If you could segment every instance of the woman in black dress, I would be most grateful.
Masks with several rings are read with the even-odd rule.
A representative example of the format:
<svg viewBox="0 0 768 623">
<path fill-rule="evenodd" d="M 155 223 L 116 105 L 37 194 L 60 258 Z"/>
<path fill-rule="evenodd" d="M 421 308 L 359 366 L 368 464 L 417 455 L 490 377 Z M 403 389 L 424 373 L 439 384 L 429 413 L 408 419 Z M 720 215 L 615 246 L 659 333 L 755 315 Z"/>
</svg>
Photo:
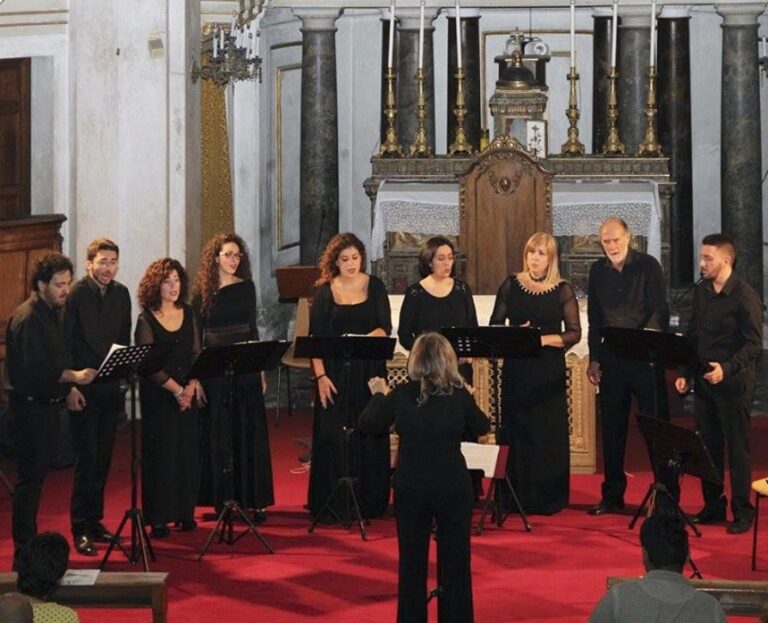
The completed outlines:
<svg viewBox="0 0 768 623">
<path fill-rule="evenodd" d="M 419 256 L 419 272 L 422 278 L 419 282 L 413 284 L 406 290 L 401 309 L 398 330 L 399 341 L 404 348 L 410 350 L 418 336 L 427 331 L 438 331 L 444 327 L 477 327 L 478 323 L 472 292 L 466 283 L 454 278 L 455 268 L 455 251 L 453 243 L 445 237 L 437 236 L 429 239 L 423 246 Z M 460 371 L 466 380 L 472 382 L 470 361 L 460 361 Z"/>
<path fill-rule="evenodd" d="M 214 506 L 218 513 L 226 501 L 234 500 L 244 509 L 254 509 L 254 521 L 264 521 L 266 507 L 274 504 L 271 458 L 263 393 L 267 390 L 264 373 L 214 377 L 204 380 L 203 384 L 208 398 L 208 407 L 202 416 L 202 475 L 200 503 Z M 200 323 L 203 347 L 229 345 L 239 342 L 259 340 L 255 287 L 251 277 L 251 268 L 245 243 L 238 235 L 219 233 L 212 238 L 203 250 L 196 278 L 193 306 Z M 229 406 L 231 395 L 233 407 Z"/>
<path fill-rule="evenodd" d="M 503 365 L 501 426 L 497 433 L 498 443 L 510 446 L 508 474 L 526 512 L 534 514 L 553 514 L 568 505 L 570 466 L 568 417 L 566 395 L 565 351 L 579 341 L 581 333 L 578 305 L 572 287 L 560 278 L 556 242 L 549 233 L 535 233 L 527 242 L 524 250 L 523 271 L 507 278 L 498 291 L 490 323 L 540 327 L 542 350 L 538 357 L 505 360 Z M 511 500 L 505 499 L 505 506 L 511 510 Z"/>
<path fill-rule="evenodd" d="M 160 370 L 140 380 L 140 398 L 142 421 L 142 497 L 145 520 L 152 526 L 152 537 L 161 538 L 169 535 L 168 522 L 174 521 L 185 531 L 195 529 L 194 513 L 199 487 L 199 415 L 197 406 L 205 403 L 203 388 L 197 380 L 187 378 L 194 359 L 200 351 L 199 335 L 191 308 L 184 302 L 187 295 L 187 276 L 182 266 L 177 260 L 166 258 L 154 261 L 145 272 L 138 289 L 138 300 L 143 310 L 138 318 L 135 334 L 135 344 L 168 343 L 173 345 Z"/>
<path fill-rule="evenodd" d="M 357 428 L 358 417 L 371 397 L 367 383 L 372 376 L 386 376 L 386 366 L 383 360 L 356 360 L 346 367 L 342 361 L 325 359 L 312 359 L 312 367 L 317 385 L 313 428 L 311 465 L 308 497 L 310 513 L 317 515 L 332 492 L 339 478 L 345 476 L 346 465 L 358 479 L 358 497 L 362 515 L 367 518 L 381 516 L 386 510 L 389 498 L 390 470 L 389 434 L 361 435 Z M 321 276 L 313 299 L 310 317 L 310 336 L 340 336 L 348 334 L 388 337 L 392 329 L 389 301 L 384 284 L 376 277 L 365 273 L 366 255 L 364 245 L 353 233 L 340 233 L 329 241 L 319 262 Z M 344 519 L 347 506 L 343 495 L 336 495 L 332 503 L 333 514 L 320 520 Z M 344 427 L 353 427 L 349 450 L 346 446 Z"/>
<path fill-rule="evenodd" d="M 477 406 L 458 371 L 456 356 L 449 342 L 439 334 L 429 332 L 419 337 L 413 346 L 408 363 L 409 383 L 399 385 L 390 392 L 386 380 L 380 377 L 371 379 L 369 385 L 373 397 L 361 417 L 360 426 L 364 433 L 373 434 L 388 430 L 392 422 L 400 438 L 398 461 L 394 482 L 399 554 L 398 623 L 427 623 L 427 576 L 429 541 L 433 524 L 436 528 L 441 593 L 438 602 L 440 623 L 472 623 L 473 617 L 470 553 L 470 531 L 473 494 L 471 479 L 459 445 L 467 429 L 475 436 L 484 435 L 489 429 L 488 419 Z"/>
</svg>

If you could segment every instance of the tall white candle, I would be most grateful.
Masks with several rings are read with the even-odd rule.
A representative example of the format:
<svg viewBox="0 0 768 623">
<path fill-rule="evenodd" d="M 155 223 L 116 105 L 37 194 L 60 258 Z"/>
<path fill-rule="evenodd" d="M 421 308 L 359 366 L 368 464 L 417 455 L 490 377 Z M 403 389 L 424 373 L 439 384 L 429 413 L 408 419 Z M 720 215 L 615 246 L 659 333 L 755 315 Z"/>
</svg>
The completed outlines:
<svg viewBox="0 0 768 623">
<path fill-rule="evenodd" d="M 395 9 L 396 1 L 392 0 L 390 11 L 389 36 L 388 45 L 388 58 L 387 67 L 392 69 L 393 65 L 394 36 L 395 30 Z"/>
<path fill-rule="evenodd" d="M 762 45 L 761 52 L 761 57 L 766 57 L 767 52 L 768 42 L 765 36 L 764 35 L 761 39 L 761 47 Z"/>
<path fill-rule="evenodd" d="M 650 37 L 650 45 L 649 66 L 655 66 L 655 60 L 656 20 L 656 0 L 652 0 L 651 5 Z"/>
<path fill-rule="evenodd" d="M 572 68 L 576 66 L 575 59 L 575 0 L 571 0 L 570 11 L 570 65 Z"/>
<path fill-rule="evenodd" d="M 462 68 L 462 46 L 461 29 L 460 6 L 460 0 L 456 0 L 456 7 L 455 9 L 456 13 L 455 17 L 456 33 L 457 61 L 457 68 L 460 69 Z"/>
<path fill-rule="evenodd" d="M 618 10 L 618 0 L 614 0 L 613 5 L 612 37 L 611 44 L 611 67 L 616 67 L 617 36 Z"/>
<path fill-rule="evenodd" d="M 419 45 L 418 68 L 423 70 L 424 35 L 425 9 L 425 0 L 421 0 L 420 5 L 420 20 L 419 41 Z"/>
</svg>

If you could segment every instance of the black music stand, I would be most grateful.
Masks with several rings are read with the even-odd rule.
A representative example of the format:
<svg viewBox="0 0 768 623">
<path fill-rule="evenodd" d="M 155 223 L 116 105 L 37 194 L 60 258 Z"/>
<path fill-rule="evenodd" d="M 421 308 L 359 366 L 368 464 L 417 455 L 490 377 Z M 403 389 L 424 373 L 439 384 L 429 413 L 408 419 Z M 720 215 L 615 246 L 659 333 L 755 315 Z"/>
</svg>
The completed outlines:
<svg viewBox="0 0 768 623">
<path fill-rule="evenodd" d="M 239 342 L 231 345 L 212 346 L 205 348 L 195 362 L 189 374 L 189 378 L 204 379 L 224 376 L 226 380 L 226 394 L 230 420 L 233 421 L 234 399 L 233 381 L 235 375 L 252 374 L 274 368 L 290 345 L 287 341 Z M 255 535 L 270 553 L 274 553 L 273 549 L 242 509 L 238 501 L 232 497 L 224 502 L 223 507 L 218 516 L 216 525 L 210 533 L 198 558 L 200 562 L 218 534 L 220 543 L 225 542 L 231 546 L 249 533 Z M 224 471 L 227 493 L 234 497 L 234 458 L 231 447 Z M 234 534 L 233 523 L 236 516 L 245 523 L 246 529 L 238 535 Z M 230 430 L 234 432 L 234 428 L 230 425 Z"/>
<path fill-rule="evenodd" d="M 500 403 L 499 388 L 499 359 L 512 359 L 534 357 L 541 352 L 541 333 L 539 328 L 500 326 L 468 328 L 442 328 L 441 332 L 451 343 L 458 357 L 489 358 L 492 367 L 491 382 L 492 392 L 496 400 L 497 408 L 493 414 L 494 430 L 500 429 L 499 408 Z M 507 477 L 506 483 L 526 531 L 531 531 L 532 529 L 514 488 Z M 497 525 L 501 528 L 509 513 L 495 516 Z M 496 505 L 496 513 L 502 513 L 499 497 L 499 490 L 495 487 Z"/>
<path fill-rule="evenodd" d="M 142 512 L 138 505 L 138 476 L 140 460 L 137 450 L 136 411 L 136 387 L 138 376 L 148 374 L 161 368 L 164 361 L 172 347 L 171 343 L 159 344 L 150 343 L 111 350 L 100 367 L 97 375 L 92 383 L 124 380 L 130 385 L 130 418 L 129 425 L 131 444 L 131 506 L 125 512 L 99 566 L 99 570 L 104 570 L 111 554 L 115 547 L 119 547 L 131 564 L 136 564 L 140 558 L 145 572 L 149 572 L 149 560 L 156 561 L 144 520 Z M 120 540 L 123 529 L 130 520 L 131 541 L 129 549 L 123 546 Z"/>
<path fill-rule="evenodd" d="M 351 449 L 352 437 L 357 429 L 357 414 L 352 414 L 351 401 L 351 394 L 349 385 L 352 360 L 388 360 L 393 357 L 396 339 L 387 337 L 355 336 L 323 337 L 297 337 L 295 351 L 296 357 L 334 360 L 341 361 L 346 394 L 345 415 L 346 423 L 342 428 L 345 436 L 343 476 L 339 478 L 325 502 L 313 518 L 308 530 L 311 534 L 327 509 L 336 520 L 347 528 L 351 527 L 354 518 L 358 524 L 362 539 L 367 540 L 365 525 L 357 497 L 356 487 L 357 481 L 356 471 L 351 464 Z M 343 521 L 331 504 L 337 495 L 345 495 L 345 516 Z"/>
<path fill-rule="evenodd" d="M 669 468 L 678 480 L 683 473 L 717 484 L 722 482 L 717 472 L 710 454 L 704 443 L 700 432 L 684 428 L 665 421 L 637 414 L 637 420 L 641 431 L 645 438 L 652 456 Z M 657 496 L 664 495 L 675 511 L 691 528 L 697 536 L 701 536 L 700 530 L 681 509 L 678 502 L 670 493 L 663 483 L 652 483 L 628 527 L 633 528 L 644 508 L 654 509 Z M 691 559 L 694 577 L 701 577 L 699 570 Z"/>
</svg>

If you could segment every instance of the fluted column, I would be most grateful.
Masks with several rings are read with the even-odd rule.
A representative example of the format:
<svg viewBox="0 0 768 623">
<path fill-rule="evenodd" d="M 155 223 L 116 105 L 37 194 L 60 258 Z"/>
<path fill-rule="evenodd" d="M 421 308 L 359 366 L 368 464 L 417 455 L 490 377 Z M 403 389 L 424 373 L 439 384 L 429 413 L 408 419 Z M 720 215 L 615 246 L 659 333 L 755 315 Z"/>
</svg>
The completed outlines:
<svg viewBox="0 0 768 623">
<path fill-rule="evenodd" d="M 607 136 L 607 102 L 609 86 L 609 77 L 611 61 L 612 13 L 611 9 L 599 7 L 593 9 L 593 60 L 592 133 L 592 153 L 601 153 Z"/>
<path fill-rule="evenodd" d="M 403 146 L 405 152 L 413 142 L 418 124 L 416 116 L 418 89 L 416 74 L 418 67 L 419 45 L 419 9 L 405 8 L 397 11 L 400 21 L 399 30 L 397 95 L 398 109 L 397 127 L 399 139 Z M 427 115 L 425 124 L 428 143 L 434 154 L 435 144 L 434 81 L 433 22 L 439 9 L 432 7 L 427 7 L 425 15 L 424 57 L 424 70 L 425 80 L 424 84 Z"/>
<path fill-rule="evenodd" d="M 738 259 L 737 270 L 762 297 L 763 286 L 761 152 L 760 100 L 757 35 L 758 29 L 757 17 L 765 10 L 765 3 L 735 5 L 716 5 L 716 10 L 723 17 L 722 32 L 721 144 L 721 207 L 722 231 L 733 238 L 736 244 Z"/>
<path fill-rule="evenodd" d="M 634 156 L 645 136 L 646 122 L 645 111 L 647 95 L 647 74 L 649 62 L 650 30 L 650 11 L 644 7 L 624 7 L 620 6 L 621 22 L 618 29 L 618 40 L 617 61 L 619 74 L 618 87 L 618 99 L 619 117 L 618 122 L 620 138 L 626 147 L 626 154 Z"/>
<path fill-rule="evenodd" d="M 464 127 L 467 140 L 475 151 L 479 149 L 482 110 L 481 106 L 480 77 L 481 67 L 480 62 L 479 9 L 461 9 L 462 58 L 464 73 L 464 90 L 467 112 Z M 447 62 L 448 68 L 447 91 L 448 95 L 447 104 L 447 143 L 449 147 L 455 140 L 456 122 L 454 111 L 456 99 L 456 83 L 455 76 L 457 69 L 456 34 L 455 10 L 448 10 L 448 55 Z"/>
<path fill-rule="evenodd" d="M 665 6 L 658 22 L 658 53 L 657 58 L 658 80 L 659 137 L 665 155 L 669 157 L 670 174 L 676 185 L 670 201 L 669 217 L 670 249 L 670 282 L 673 287 L 680 287 L 691 282 L 694 274 L 693 209 L 692 182 L 690 41 L 689 36 L 690 10 L 686 7 Z"/>
<path fill-rule="evenodd" d="M 328 240 L 338 231 L 339 216 L 338 163 L 338 121 L 335 35 L 336 31 L 335 21 L 339 15 L 339 9 L 295 9 L 294 14 L 302 20 L 302 59 L 300 187 L 300 261 L 302 265 L 315 264 Z"/>
</svg>

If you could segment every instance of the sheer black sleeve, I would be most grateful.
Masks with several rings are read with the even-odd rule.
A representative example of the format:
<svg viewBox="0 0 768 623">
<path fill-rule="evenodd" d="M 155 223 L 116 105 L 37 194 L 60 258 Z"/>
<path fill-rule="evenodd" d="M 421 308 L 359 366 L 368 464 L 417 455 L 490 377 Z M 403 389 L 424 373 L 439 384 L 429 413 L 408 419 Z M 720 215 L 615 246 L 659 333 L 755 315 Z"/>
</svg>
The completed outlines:
<svg viewBox="0 0 768 623">
<path fill-rule="evenodd" d="M 249 303 L 248 301 L 249 309 L 249 324 L 251 336 L 250 339 L 257 342 L 260 338 L 257 323 L 257 306 L 255 286 L 253 282 L 249 281 L 250 286 L 248 290 Z"/>
<path fill-rule="evenodd" d="M 416 298 L 419 295 L 413 285 L 406 290 L 400 312 L 398 327 L 398 337 L 401 344 L 406 350 L 411 350 L 417 336 L 417 329 L 416 325 L 418 312 L 417 308 L 418 304 Z"/>
<path fill-rule="evenodd" d="M 581 328 L 578 301 L 572 288 L 569 284 L 563 283 L 560 289 L 560 301 L 562 312 L 564 327 L 561 337 L 564 343 L 564 348 L 566 351 L 581 340 Z"/>
<path fill-rule="evenodd" d="M 463 286 L 462 291 L 465 301 L 466 310 L 468 325 L 470 327 L 477 327 L 478 323 L 477 314 L 472 292 L 468 284 L 464 283 Z"/>
<path fill-rule="evenodd" d="M 510 297 L 511 283 L 511 278 L 507 278 L 500 287 L 497 293 L 492 314 L 489 323 L 491 325 L 506 325 L 509 314 L 508 303 Z"/>
<path fill-rule="evenodd" d="M 134 341 L 136 345 L 151 344 L 155 342 L 155 336 L 150 323 L 145 314 L 152 313 L 145 311 L 139 315 L 136 326 L 134 337 Z M 170 378 L 169 374 L 162 369 L 147 376 L 147 378 L 157 385 L 162 385 Z"/>
<path fill-rule="evenodd" d="M 373 297 L 373 301 L 375 310 L 375 317 L 374 326 L 371 327 L 371 331 L 380 328 L 384 330 L 387 335 L 391 335 L 392 331 L 391 312 L 387 291 L 383 282 L 378 278 L 374 276 L 369 276 L 369 290 L 368 295 Z"/>
</svg>

